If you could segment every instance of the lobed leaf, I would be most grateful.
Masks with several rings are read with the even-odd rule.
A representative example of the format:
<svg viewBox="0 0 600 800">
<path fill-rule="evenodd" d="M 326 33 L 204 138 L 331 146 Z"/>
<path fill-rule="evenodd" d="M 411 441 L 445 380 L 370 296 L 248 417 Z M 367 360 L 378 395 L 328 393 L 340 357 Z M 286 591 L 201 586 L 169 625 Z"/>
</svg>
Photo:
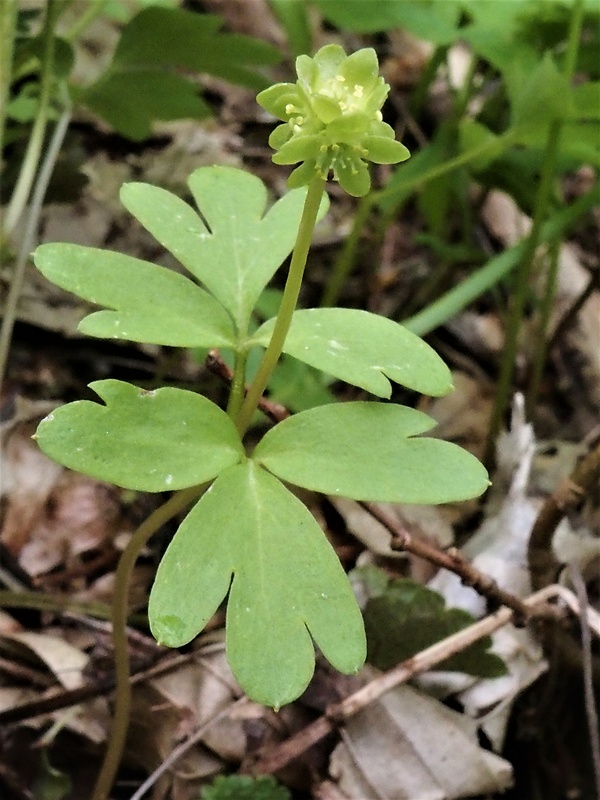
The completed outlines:
<svg viewBox="0 0 600 800">
<path fill-rule="evenodd" d="M 362 310 L 335 308 L 320 308 L 295 311 L 283 351 L 303 362 L 380 397 L 390 397 L 392 387 L 388 378 L 415 391 L 434 396 L 446 395 L 452 388 L 451 373 L 441 358 L 421 339 L 394 321 Z M 252 343 L 267 347 L 276 320 L 272 319 L 264 323 L 252 337 Z"/>
<path fill-rule="evenodd" d="M 518 138 L 524 137 L 555 120 L 565 119 L 573 113 L 573 103 L 570 86 L 550 55 L 546 53 L 544 57 L 524 79 L 520 76 L 521 80 L 513 87 L 512 100 L 512 125 L 515 129 Z"/>
<path fill-rule="evenodd" d="M 365 639 L 361 615 L 346 576 L 334 552 L 309 510 L 274 477 L 249 461 L 223 472 L 184 520 L 161 561 L 150 597 L 149 616 L 152 632 L 158 641 L 174 648 L 190 641 L 206 624 L 230 589 L 227 613 L 227 655 L 234 674 L 245 692 L 254 700 L 277 708 L 299 696 L 305 690 L 314 670 L 314 641 L 337 670 L 348 673 L 358 671 L 365 658 Z"/>
<path fill-rule="evenodd" d="M 368 600 L 364 613 L 368 647 L 368 661 L 379 669 L 387 670 L 437 642 L 466 627 L 474 622 L 472 615 L 461 609 L 445 607 L 444 598 L 438 593 L 414 581 L 406 579 L 397 579 L 389 582 L 381 594 Z M 506 666 L 500 657 L 488 651 L 492 643 L 491 637 L 485 637 L 440 663 L 435 669 L 461 672 L 482 677 L 494 678 L 507 674 Z"/>
<path fill-rule="evenodd" d="M 297 414 L 276 425 L 264 436 L 255 449 L 252 458 L 283 480 L 315 491 L 369 501 L 435 504 L 468 499 L 480 495 L 489 485 L 486 470 L 475 457 L 456 445 L 431 438 L 413 438 L 436 425 L 434 420 L 421 412 L 399 405 L 359 402 L 321 406 Z"/>
<path fill-rule="evenodd" d="M 109 68 L 89 87 L 75 89 L 78 100 L 92 109 L 124 136 L 139 141 L 150 136 L 152 121 L 185 118 L 201 119 L 211 115 L 211 109 L 198 93 L 198 84 L 178 73 L 184 71 L 208 73 L 258 91 L 268 83 L 258 68 L 281 61 L 281 51 L 266 42 L 246 36 L 221 32 L 222 20 L 217 16 L 197 13 L 177 8 L 166 8 L 154 6 L 141 10 L 125 25 Z"/>
<path fill-rule="evenodd" d="M 187 278 L 171 270 L 119 253 L 71 244 L 44 244 L 37 249 L 34 256 L 36 267 L 53 283 L 89 301 L 113 309 L 94 312 L 83 319 L 77 327 L 85 334 L 98 337 L 111 338 L 182 347 L 223 347 L 232 346 L 235 336 L 231 319 L 223 307 L 209 294 Z"/>
<path fill-rule="evenodd" d="M 227 308 L 240 330 L 245 332 L 251 312 L 261 292 L 293 247 L 301 215 L 306 189 L 290 192 L 276 202 L 266 214 L 267 191 L 261 180 L 245 171 L 228 167 L 210 167 L 197 169 L 190 177 L 188 182 L 206 224 L 188 204 L 165 190 L 142 183 L 126 184 L 121 191 L 121 199 L 124 205 L 161 244 L 169 250 Z M 328 210 L 326 201 L 322 204 L 320 217 Z"/>
<path fill-rule="evenodd" d="M 35 435 L 41 450 L 52 459 L 70 468 L 126 488 L 144 491 L 161 491 L 184 488 L 208 481 L 243 458 L 243 448 L 234 424 L 224 411 L 204 397 L 193 392 L 169 387 L 147 392 L 125 382 L 111 379 L 95 382 L 89 385 L 107 405 L 89 401 L 77 401 L 58 408 L 41 422 Z"/>
<path fill-rule="evenodd" d="M 155 67 L 143 65 L 114 65 L 93 84 L 82 90 L 76 90 L 77 100 L 103 119 L 121 135 L 134 141 L 142 141 L 151 135 L 153 122 L 183 119 L 204 119 L 212 115 L 211 108 L 199 94 L 197 85 L 192 81 L 180 75 L 157 71 Z M 131 88 L 135 86 L 135 97 Z"/>
<path fill-rule="evenodd" d="M 254 68 L 275 64 L 281 61 L 281 53 L 278 48 L 262 40 L 220 31 L 224 21 L 216 15 L 198 13 L 178 8 L 169 9 L 153 6 L 140 11 L 124 28 L 115 52 L 114 63 L 121 65 L 145 64 L 154 68 L 158 66 L 176 68 L 208 73 L 258 91 L 266 86 L 267 80 Z"/>
</svg>

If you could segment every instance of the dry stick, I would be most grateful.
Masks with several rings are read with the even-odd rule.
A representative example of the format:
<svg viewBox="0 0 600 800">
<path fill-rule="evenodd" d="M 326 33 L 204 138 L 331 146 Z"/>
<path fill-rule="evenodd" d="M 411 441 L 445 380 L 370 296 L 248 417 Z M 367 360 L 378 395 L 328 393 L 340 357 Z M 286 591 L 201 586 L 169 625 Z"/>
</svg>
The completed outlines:
<svg viewBox="0 0 600 800">
<path fill-rule="evenodd" d="M 582 613 L 580 615 L 584 699 L 590 738 L 590 745 L 597 798 L 600 798 L 600 740 L 599 723 L 594 691 L 591 629 L 587 613 L 589 605 L 585 582 L 578 567 L 570 564 L 569 570 L 572 582 L 575 588 Z"/>
<path fill-rule="evenodd" d="M 181 742 L 146 780 L 131 797 L 130 800 L 140 800 L 156 783 L 164 773 L 168 770 L 195 745 L 200 741 L 212 725 L 230 714 L 233 710 L 244 706 L 249 705 L 250 701 L 244 696 L 236 700 L 233 704 L 228 703 L 221 709 L 204 722 L 194 731 L 190 735 L 185 741 Z"/>
<path fill-rule="evenodd" d="M 514 611 L 516 623 L 522 624 L 532 615 L 532 611 L 522 599 L 500 588 L 494 579 L 478 570 L 454 548 L 445 551 L 411 535 L 392 514 L 377 504 L 368 502 L 358 503 L 392 533 L 391 546 L 393 550 L 405 550 L 439 567 L 444 568 L 458 575 L 464 584 L 471 587 L 484 596 L 496 606 L 506 606 Z M 543 609 L 537 609 L 536 613 L 556 619 L 557 609 L 550 607 Z"/>
<path fill-rule="evenodd" d="M 44 697 L 4 710 L 0 712 L 0 725 L 7 725 L 33 719 L 52 712 L 62 710 L 100 696 L 110 694 L 115 686 L 115 678 L 112 674 L 76 689 L 68 690 L 59 689 L 48 694 Z M 133 673 L 130 680 L 132 686 L 166 673 L 186 664 L 198 657 L 198 652 L 179 655 L 166 659 L 169 652 L 165 650 L 162 659 L 156 663 L 150 659 L 145 659 L 145 665 L 141 667 L 139 671 Z M 213 647 L 209 644 L 207 650 Z M 152 666 L 145 666 L 150 662 Z M 222 645 L 218 644 L 220 650 Z M 202 651 L 207 652 L 203 647 Z"/>
<path fill-rule="evenodd" d="M 337 727 L 386 693 L 418 674 L 426 671 L 455 654 L 462 651 L 480 639 L 489 635 L 512 620 L 514 613 L 510 608 L 503 607 L 491 615 L 433 645 L 378 677 L 339 703 L 329 706 L 324 715 L 285 741 L 264 749 L 242 766 L 242 772 L 258 775 L 277 772 L 332 732 Z M 536 607 L 545 605 L 550 601 L 563 595 L 562 587 L 550 586 L 532 595 L 523 602 L 528 614 L 535 613 Z M 579 608 L 576 598 L 571 600 Z"/>
<path fill-rule="evenodd" d="M 570 477 L 561 482 L 555 490 L 546 500 L 536 519 L 530 535 L 528 550 L 528 563 L 533 589 L 539 589 L 555 582 L 560 566 L 553 553 L 551 545 L 554 533 L 558 525 L 567 512 L 578 505 L 585 497 L 598 489 L 600 478 L 600 441 L 580 462 L 572 473 Z"/>
</svg>

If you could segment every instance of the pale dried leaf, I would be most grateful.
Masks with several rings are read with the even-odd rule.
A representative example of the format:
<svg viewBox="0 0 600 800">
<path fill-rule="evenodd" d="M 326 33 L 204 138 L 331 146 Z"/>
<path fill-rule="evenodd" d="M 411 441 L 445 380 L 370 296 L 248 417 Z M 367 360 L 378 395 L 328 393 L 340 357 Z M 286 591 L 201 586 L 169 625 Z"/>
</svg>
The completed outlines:
<svg viewBox="0 0 600 800">
<path fill-rule="evenodd" d="M 450 710 L 436 700 L 408 686 L 401 686 L 366 708 L 348 723 L 343 742 L 337 746 L 331 757 L 330 770 L 342 791 L 353 800 L 363 800 L 368 797 L 380 800 L 449 800 L 504 790 L 512 784 L 512 769 L 508 762 L 481 748 L 477 742 L 475 724 L 465 716 Z"/>
<path fill-rule="evenodd" d="M 64 688 L 69 689 L 75 689 L 84 684 L 83 671 L 88 662 L 89 658 L 86 654 L 65 641 L 55 636 L 26 631 L 1 636 L 4 641 L 11 641 L 19 644 L 29 651 L 29 655 L 33 654 L 47 666 Z"/>
</svg>

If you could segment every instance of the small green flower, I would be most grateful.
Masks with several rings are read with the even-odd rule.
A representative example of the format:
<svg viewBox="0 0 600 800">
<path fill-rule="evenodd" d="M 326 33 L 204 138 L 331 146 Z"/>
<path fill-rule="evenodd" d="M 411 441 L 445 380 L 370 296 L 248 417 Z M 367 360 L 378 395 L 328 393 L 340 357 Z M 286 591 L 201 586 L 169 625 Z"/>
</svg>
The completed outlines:
<svg viewBox="0 0 600 800">
<path fill-rule="evenodd" d="M 268 143 L 277 151 L 272 160 L 278 164 L 302 163 L 290 176 L 288 185 L 293 188 L 307 184 L 317 175 L 326 179 L 331 169 L 335 178 L 350 195 L 361 196 L 369 192 L 370 180 L 367 161 L 383 164 L 397 163 L 408 158 L 410 154 L 406 147 L 395 140 L 393 129 L 382 121 L 381 108 L 390 89 L 378 72 L 379 67 L 375 51 L 371 48 L 362 49 L 348 56 L 340 46 L 332 43 L 320 49 L 313 58 L 302 54 L 296 59 L 297 82 L 276 84 L 260 93 L 256 99 L 262 107 L 284 122 L 272 132 Z"/>
</svg>

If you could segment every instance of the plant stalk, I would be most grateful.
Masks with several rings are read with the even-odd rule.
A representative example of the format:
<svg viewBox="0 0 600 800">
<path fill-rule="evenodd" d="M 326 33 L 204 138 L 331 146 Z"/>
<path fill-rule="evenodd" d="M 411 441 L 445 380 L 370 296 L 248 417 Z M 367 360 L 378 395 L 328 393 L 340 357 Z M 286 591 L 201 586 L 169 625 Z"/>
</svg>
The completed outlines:
<svg viewBox="0 0 600 800">
<path fill-rule="evenodd" d="M 549 208 L 556 168 L 556 163 L 563 126 L 563 119 L 557 119 L 550 122 L 538 189 L 536 196 L 531 229 L 525 244 L 525 248 L 517 274 L 514 300 L 508 316 L 506 340 L 488 434 L 484 459 L 484 463 L 490 464 L 493 460 L 496 439 L 501 427 L 503 414 L 507 406 L 512 385 L 518 348 L 519 338 L 536 251 L 541 240 L 542 225 Z M 567 82 L 571 83 L 576 61 L 584 14 L 583 0 L 575 0 L 571 16 L 564 71 Z"/>
<path fill-rule="evenodd" d="M 506 277 L 522 261 L 525 245 L 524 241 L 494 257 L 472 275 L 467 278 L 417 314 L 403 321 L 403 325 L 417 335 L 424 336 L 446 322 L 480 296 Z M 553 214 L 542 226 L 540 238 L 542 242 L 551 242 L 565 235 L 566 230 L 571 226 L 583 215 L 600 202 L 600 187 L 597 186 L 579 198 L 571 205 Z"/>
<path fill-rule="evenodd" d="M 17 17 L 18 5 L 17 0 L 4 0 L 0 5 L 0 164 L 1 160 L 4 142 L 4 133 L 6 118 L 6 109 L 10 90 Z"/>
<path fill-rule="evenodd" d="M 236 420 L 240 412 L 244 397 L 247 356 L 248 352 L 244 349 L 235 353 L 235 359 L 234 368 L 227 408 L 228 415 L 234 420 Z"/>
<path fill-rule="evenodd" d="M 67 41 L 72 42 L 80 36 L 89 26 L 103 11 L 107 3 L 106 0 L 94 0 L 94 2 L 90 2 L 88 6 L 81 15 L 65 33 L 64 37 Z"/>
<path fill-rule="evenodd" d="M 355 215 L 351 231 L 346 240 L 340 254 L 336 260 L 324 289 L 320 303 L 322 307 L 336 306 L 343 285 L 355 264 L 359 240 L 363 229 L 375 203 L 376 193 L 363 196 L 361 200 Z"/>
<path fill-rule="evenodd" d="M 152 513 L 137 529 L 122 554 L 116 571 L 112 609 L 112 620 L 116 686 L 114 711 L 109 739 L 102 766 L 94 788 L 91 800 L 107 800 L 122 758 L 129 723 L 131 704 L 130 666 L 127 633 L 128 601 L 132 572 L 139 554 L 151 536 L 180 511 L 184 509 L 201 494 L 202 487 L 195 486 L 178 492 Z"/>
<path fill-rule="evenodd" d="M 19 220 L 24 209 L 27 205 L 41 156 L 49 113 L 52 92 L 55 37 L 54 31 L 60 10 L 60 3 L 56 0 L 48 0 L 43 32 L 44 46 L 41 67 L 40 97 L 37 115 L 35 119 L 21 169 L 7 209 L 2 229 L 2 237 L 7 239 Z"/>
<path fill-rule="evenodd" d="M 312 237 L 323 193 L 325 180 L 321 178 L 315 178 L 309 185 L 284 291 L 281 303 L 272 335 L 257 372 L 245 398 L 235 423 L 241 436 L 247 431 L 252 416 L 267 385 L 268 381 L 281 354 L 297 303 Z"/>
<path fill-rule="evenodd" d="M 548 350 L 548 329 L 557 285 L 560 260 L 561 241 L 557 240 L 552 243 L 549 254 L 549 266 L 540 311 L 540 317 L 535 336 L 536 346 L 526 398 L 526 413 L 528 419 L 532 419 L 535 411 L 535 407 L 539 393 L 545 363 Z"/>
<path fill-rule="evenodd" d="M 34 241 L 44 199 L 71 117 L 71 111 L 68 107 L 61 116 L 55 128 L 36 182 L 14 271 L 11 277 L 10 287 L 3 312 L 0 328 L 0 389 L 3 384 L 18 303 L 25 275 L 25 270 Z"/>
</svg>

